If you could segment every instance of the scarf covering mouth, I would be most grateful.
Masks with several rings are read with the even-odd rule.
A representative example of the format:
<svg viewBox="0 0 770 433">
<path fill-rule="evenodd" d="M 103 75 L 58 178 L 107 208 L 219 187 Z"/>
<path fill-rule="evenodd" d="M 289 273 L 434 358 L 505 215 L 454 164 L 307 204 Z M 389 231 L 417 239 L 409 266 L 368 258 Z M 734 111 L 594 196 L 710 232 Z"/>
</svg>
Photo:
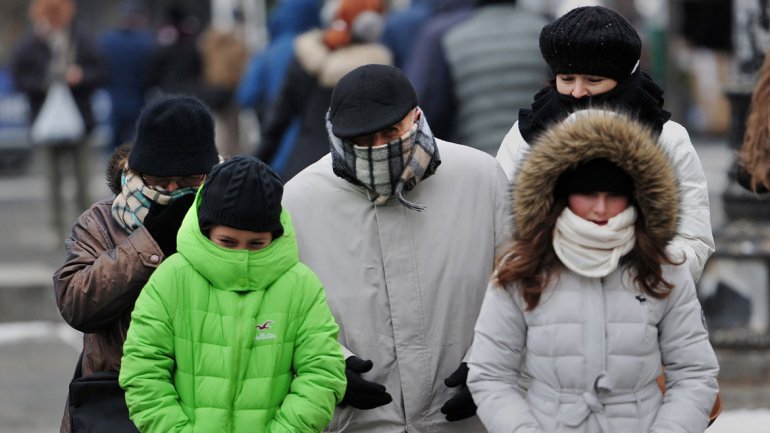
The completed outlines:
<svg viewBox="0 0 770 433">
<path fill-rule="evenodd" d="M 332 134 L 332 125 L 327 111 L 326 126 L 330 144 L 333 170 L 336 175 L 355 185 L 362 186 L 372 194 L 371 201 L 376 205 L 383 205 L 392 197 L 397 197 L 400 203 L 411 210 L 420 211 L 426 210 L 423 205 L 409 201 L 404 197 L 404 193 L 413 189 L 418 183 L 434 174 L 441 161 L 436 141 L 424 115 L 421 113 L 417 124 L 401 137 L 386 144 L 370 147 L 358 146 L 348 139 L 341 139 Z"/>
<path fill-rule="evenodd" d="M 526 142 L 533 145 L 537 140 L 538 136 L 552 125 L 560 122 L 573 112 L 588 108 L 600 108 L 623 112 L 652 128 L 656 135 L 660 135 L 664 124 L 670 119 L 671 113 L 663 109 L 663 91 L 649 75 L 637 68 L 636 72 L 607 92 L 594 96 L 577 98 L 559 93 L 554 86 L 549 86 L 542 89 L 536 94 L 530 109 L 520 109 L 519 114 L 519 130 Z"/>
<path fill-rule="evenodd" d="M 176 199 L 185 195 L 195 193 L 197 189 L 191 187 L 178 189 L 170 193 L 159 187 L 152 187 L 145 184 L 140 175 L 129 169 L 124 169 L 121 178 L 121 193 L 115 196 L 111 209 L 111 213 L 113 217 L 123 229 L 130 233 L 142 226 L 145 218 L 152 204 L 168 205 Z"/>
<path fill-rule="evenodd" d="M 628 206 L 624 211 L 609 219 L 606 225 L 601 226 L 578 216 L 567 206 L 557 220 L 553 234 L 553 248 L 558 258 L 567 268 L 580 275 L 591 278 L 604 277 L 616 269 L 620 259 L 634 248 L 635 242 L 635 222 L 637 216 L 635 206 Z"/>
</svg>

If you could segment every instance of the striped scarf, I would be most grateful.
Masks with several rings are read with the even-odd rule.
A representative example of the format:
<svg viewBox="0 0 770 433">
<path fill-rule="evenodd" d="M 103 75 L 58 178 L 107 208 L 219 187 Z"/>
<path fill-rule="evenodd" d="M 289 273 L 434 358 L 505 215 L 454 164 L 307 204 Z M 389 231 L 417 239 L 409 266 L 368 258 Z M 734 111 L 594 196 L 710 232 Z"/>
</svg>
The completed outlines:
<svg viewBox="0 0 770 433">
<path fill-rule="evenodd" d="M 145 184 L 140 175 L 126 168 L 121 176 L 122 191 L 114 199 L 111 210 L 113 217 L 129 234 L 141 226 L 153 202 L 162 205 L 168 205 L 176 199 L 187 194 L 195 193 L 196 188 L 182 188 L 169 193 L 160 187 L 152 187 Z"/>
<path fill-rule="evenodd" d="M 332 135 L 332 125 L 327 114 L 326 126 L 331 146 L 333 169 L 336 175 L 356 185 L 362 186 L 373 193 L 372 202 L 376 205 L 382 205 L 395 195 L 403 206 L 416 211 L 423 211 L 426 207 L 408 200 L 403 196 L 404 192 L 413 189 L 417 183 L 433 174 L 441 162 L 436 142 L 423 114 L 418 121 L 405 135 L 387 144 L 376 146 L 357 146 L 349 140 L 344 140 Z"/>
</svg>

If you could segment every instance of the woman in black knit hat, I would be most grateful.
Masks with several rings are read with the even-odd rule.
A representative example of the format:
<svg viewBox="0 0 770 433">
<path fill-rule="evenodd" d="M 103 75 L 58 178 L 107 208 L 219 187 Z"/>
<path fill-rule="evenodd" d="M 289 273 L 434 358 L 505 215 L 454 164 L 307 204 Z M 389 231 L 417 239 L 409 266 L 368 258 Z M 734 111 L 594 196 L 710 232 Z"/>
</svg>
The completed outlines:
<svg viewBox="0 0 770 433">
<path fill-rule="evenodd" d="M 639 36 L 631 24 L 617 12 L 601 6 L 575 8 L 542 28 L 539 42 L 542 56 L 551 69 L 555 78 L 535 95 L 531 108 L 520 110 L 518 119 L 504 139 L 496 157 L 514 186 L 517 169 L 538 137 L 545 131 L 575 111 L 591 107 L 621 112 L 638 120 L 651 130 L 672 161 L 680 183 L 681 218 L 677 233 L 669 247 L 676 257 L 684 258 L 693 277 L 697 281 L 707 260 L 715 248 L 711 229 L 707 185 L 702 166 L 685 128 L 670 119 L 671 113 L 663 109 L 663 90 L 639 66 L 642 44 Z"/>
</svg>

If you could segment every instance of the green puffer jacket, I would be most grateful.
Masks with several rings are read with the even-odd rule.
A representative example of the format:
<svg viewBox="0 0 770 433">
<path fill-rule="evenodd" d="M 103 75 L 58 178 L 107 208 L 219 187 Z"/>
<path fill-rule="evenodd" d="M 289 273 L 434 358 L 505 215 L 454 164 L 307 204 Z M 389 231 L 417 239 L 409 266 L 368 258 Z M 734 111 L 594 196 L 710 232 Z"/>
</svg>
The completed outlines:
<svg viewBox="0 0 770 433">
<path fill-rule="evenodd" d="M 197 214 L 201 194 L 186 216 L 178 233 L 178 252 L 163 262 L 143 289 L 136 303 L 124 348 L 119 381 L 124 389 L 131 419 L 143 433 L 196 432 L 320 432 L 328 425 L 346 387 L 344 358 L 337 340 L 338 328 L 328 307 L 322 285 L 313 272 L 299 261 L 295 234 L 287 212 L 281 218 L 285 233 L 266 248 L 255 252 L 225 249 L 211 242 L 199 230 Z"/>
</svg>

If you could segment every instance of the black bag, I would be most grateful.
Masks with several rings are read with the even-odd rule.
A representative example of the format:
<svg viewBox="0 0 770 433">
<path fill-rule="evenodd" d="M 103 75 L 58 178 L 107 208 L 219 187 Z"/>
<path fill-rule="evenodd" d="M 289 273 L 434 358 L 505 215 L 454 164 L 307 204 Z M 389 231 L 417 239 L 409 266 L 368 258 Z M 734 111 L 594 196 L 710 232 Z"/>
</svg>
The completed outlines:
<svg viewBox="0 0 770 433">
<path fill-rule="evenodd" d="M 82 377 L 82 352 L 69 388 L 69 413 L 72 433 L 140 433 L 129 417 L 123 389 L 118 384 L 118 372 L 97 372 L 86 377 Z"/>
</svg>

